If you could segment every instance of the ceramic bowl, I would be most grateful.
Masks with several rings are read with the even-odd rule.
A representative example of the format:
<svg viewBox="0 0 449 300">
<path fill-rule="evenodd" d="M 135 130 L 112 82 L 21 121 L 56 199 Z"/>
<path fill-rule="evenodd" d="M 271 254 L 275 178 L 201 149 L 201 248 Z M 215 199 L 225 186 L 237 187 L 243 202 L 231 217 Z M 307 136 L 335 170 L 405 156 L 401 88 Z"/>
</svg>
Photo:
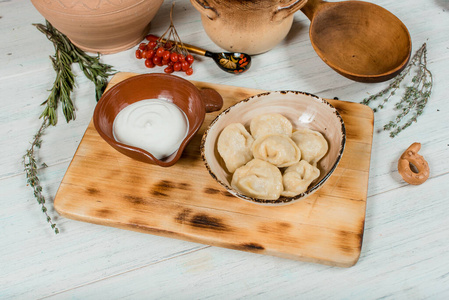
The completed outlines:
<svg viewBox="0 0 449 300">
<path fill-rule="evenodd" d="M 244 200 L 265 205 L 284 205 L 301 200 L 319 189 L 331 175 L 337 166 L 342 156 L 345 146 L 346 136 L 344 123 L 340 115 L 334 107 L 322 98 L 306 93 L 295 91 L 279 91 L 259 94 L 241 101 L 225 110 L 214 119 L 203 135 L 201 145 L 201 153 L 207 169 L 212 177 L 230 193 Z M 320 175 L 309 187 L 307 191 L 294 197 L 281 197 L 276 200 L 259 199 L 247 196 L 238 191 L 231 186 L 232 174 L 228 172 L 222 159 L 217 150 L 217 143 L 219 135 L 227 125 L 237 122 L 241 123 L 248 129 L 251 120 L 255 117 L 267 113 L 279 113 L 290 120 L 294 128 L 306 127 L 318 131 L 323 134 L 328 143 L 329 148 L 327 153 L 318 163 Z"/>
<path fill-rule="evenodd" d="M 209 112 L 221 109 L 223 103 L 223 99 L 215 90 L 209 89 L 199 89 L 190 82 L 178 76 L 167 74 L 158 74 L 154 73 L 134 76 L 118 83 L 103 94 L 96 107 L 94 112 L 93 121 L 96 129 L 102 138 L 115 149 L 124 154 L 134 159 L 144 162 L 159 165 L 163 167 L 167 167 L 171 166 L 177 162 L 186 146 L 200 128 L 204 120 L 206 112 Z M 120 111 L 127 106 L 138 101 L 147 99 L 162 99 L 167 100 L 175 104 L 184 112 L 188 120 L 189 126 L 188 132 L 185 138 L 182 142 L 178 150 L 168 157 L 161 160 L 157 159 L 150 153 L 142 149 L 135 147 L 126 145 L 115 140 L 113 134 L 113 123 L 115 118 Z"/>
</svg>

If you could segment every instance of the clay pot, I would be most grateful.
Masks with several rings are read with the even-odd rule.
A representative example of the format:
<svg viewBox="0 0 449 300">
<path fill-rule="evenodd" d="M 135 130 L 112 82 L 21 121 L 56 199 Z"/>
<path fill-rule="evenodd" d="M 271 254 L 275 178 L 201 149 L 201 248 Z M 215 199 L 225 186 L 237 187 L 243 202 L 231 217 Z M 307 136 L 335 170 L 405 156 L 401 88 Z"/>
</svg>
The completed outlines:
<svg viewBox="0 0 449 300">
<path fill-rule="evenodd" d="M 57 29 L 63 33 L 76 45 L 84 51 L 106 54 L 119 52 L 131 48 L 140 42 L 148 32 L 150 22 L 156 14 L 164 0 L 48 0 L 31 0 L 36 9 Z"/>
<path fill-rule="evenodd" d="M 251 55 L 265 52 L 271 49 L 286 37 L 292 25 L 294 13 L 306 4 L 307 0 L 248 0 L 244 1 L 240 0 L 190 0 L 193 6 L 201 13 L 202 23 L 205 30 L 210 39 L 217 45 L 226 50 L 234 52 L 243 52 Z"/>
</svg>

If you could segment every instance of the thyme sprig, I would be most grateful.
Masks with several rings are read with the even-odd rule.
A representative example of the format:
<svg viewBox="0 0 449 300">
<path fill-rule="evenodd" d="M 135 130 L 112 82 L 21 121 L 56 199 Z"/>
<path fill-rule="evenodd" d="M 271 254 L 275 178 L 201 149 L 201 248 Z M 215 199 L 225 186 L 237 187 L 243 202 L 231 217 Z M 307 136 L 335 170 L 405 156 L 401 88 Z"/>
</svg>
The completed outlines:
<svg viewBox="0 0 449 300">
<path fill-rule="evenodd" d="M 392 138 L 396 136 L 402 131 L 412 125 L 423 112 L 431 94 L 433 83 L 432 73 L 427 69 L 427 53 L 426 42 L 416 52 L 405 69 L 390 83 L 388 87 L 377 93 L 363 100 L 361 104 L 370 105 L 372 101 L 378 100 L 383 98 L 382 102 L 372 109 L 374 112 L 383 109 L 401 87 L 401 84 L 414 68 L 417 73 L 412 77 L 410 85 L 406 86 L 402 98 L 395 104 L 394 109 L 400 111 L 393 120 L 383 126 L 383 130 L 390 131 L 390 137 Z M 406 121 L 405 118 L 411 113 L 412 114 Z"/>
<path fill-rule="evenodd" d="M 47 208 L 45 204 L 45 198 L 42 193 L 43 188 L 40 183 L 38 176 L 38 168 L 35 156 L 35 149 L 40 148 L 42 143 L 42 136 L 44 131 L 49 125 L 49 117 L 45 117 L 43 122 L 37 133 L 35 134 L 34 139 L 31 146 L 23 157 L 23 163 L 25 167 L 27 182 L 33 189 L 34 195 L 38 203 L 40 204 L 42 212 L 45 214 L 47 221 L 56 234 L 60 233 L 58 228 L 57 228 L 55 223 L 53 223 L 51 217 L 49 216 Z M 47 167 L 44 163 L 42 167 Z"/>
<path fill-rule="evenodd" d="M 71 98 L 71 94 L 75 86 L 75 76 L 71 68 L 74 63 L 78 64 L 84 75 L 94 83 L 96 99 L 98 101 L 106 87 L 108 77 L 114 73 L 112 66 L 100 62 L 100 56 L 93 57 L 87 54 L 76 46 L 63 34 L 46 21 L 46 25 L 40 24 L 32 24 L 40 31 L 53 43 L 55 51 L 55 55 L 50 57 L 56 76 L 52 88 L 48 97 L 41 105 L 46 105 L 40 116 L 42 123 L 38 131 L 34 136 L 30 147 L 23 157 L 23 163 L 28 185 L 33 188 L 34 195 L 42 210 L 46 217 L 47 221 L 56 234 L 60 231 L 49 215 L 45 203 L 46 203 L 38 175 L 38 167 L 35 150 L 41 147 L 43 133 L 50 125 L 55 126 L 57 123 L 57 108 L 60 103 L 62 107 L 62 111 L 67 122 L 75 119 L 75 110 L 73 102 Z M 43 167 L 47 166 L 43 163 Z"/>
</svg>

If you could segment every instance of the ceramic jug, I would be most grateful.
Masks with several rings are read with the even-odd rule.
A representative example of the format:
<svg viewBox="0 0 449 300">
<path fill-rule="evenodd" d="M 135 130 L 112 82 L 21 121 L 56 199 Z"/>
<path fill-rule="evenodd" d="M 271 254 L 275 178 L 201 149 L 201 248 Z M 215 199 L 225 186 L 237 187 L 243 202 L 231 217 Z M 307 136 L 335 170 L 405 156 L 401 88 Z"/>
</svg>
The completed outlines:
<svg viewBox="0 0 449 300">
<path fill-rule="evenodd" d="M 205 31 L 211 40 L 220 47 L 228 51 L 237 52 L 242 52 L 253 55 L 265 52 L 271 49 L 286 37 L 292 25 L 294 13 L 306 4 L 307 0 L 190 0 L 193 6 L 201 13 L 202 23 Z"/>
<path fill-rule="evenodd" d="M 57 29 L 64 34 L 76 45 L 83 50 L 89 52 L 106 54 L 118 52 L 133 47 L 143 39 L 148 32 L 150 22 L 156 14 L 164 0 L 52 0 L 31 0 L 36 9 Z"/>
</svg>

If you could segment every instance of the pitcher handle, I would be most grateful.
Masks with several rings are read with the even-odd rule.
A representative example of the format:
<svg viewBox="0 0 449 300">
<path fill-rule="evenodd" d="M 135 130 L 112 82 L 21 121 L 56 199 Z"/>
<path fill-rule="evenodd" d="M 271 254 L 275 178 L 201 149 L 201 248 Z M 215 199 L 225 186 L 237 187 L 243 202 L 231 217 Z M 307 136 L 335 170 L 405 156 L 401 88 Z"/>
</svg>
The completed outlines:
<svg viewBox="0 0 449 300">
<path fill-rule="evenodd" d="M 201 13 L 208 17 L 211 20 L 215 20 L 218 16 L 219 18 L 219 14 L 216 8 L 215 8 L 208 3 L 208 0 L 190 0 L 190 1 L 195 8 Z"/>
<path fill-rule="evenodd" d="M 308 0 L 292 0 L 287 2 L 287 3 L 283 5 L 279 5 L 275 11 L 274 11 L 272 19 L 274 21 L 281 21 L 287 17 L 294 13 L 300 9 L 306 4 Z"/>
<path fill-rule="evenodd" d="M 221 95 L 215 90 L 210 88 L 204 88 L 199 90 L 202 98 L 202 100 L 205 106 L 206 113 L 212 112 L 220 110 L 223 106 L 223 99 Z"/>
</svg>

